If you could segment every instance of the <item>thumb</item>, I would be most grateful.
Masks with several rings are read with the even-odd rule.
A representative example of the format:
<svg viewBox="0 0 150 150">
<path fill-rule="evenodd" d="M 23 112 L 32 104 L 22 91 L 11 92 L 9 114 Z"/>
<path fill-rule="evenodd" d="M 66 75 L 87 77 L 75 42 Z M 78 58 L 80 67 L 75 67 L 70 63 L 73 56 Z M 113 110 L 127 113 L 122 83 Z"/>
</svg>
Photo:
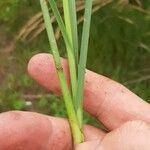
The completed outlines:
<svg viewBox="0 0 150 150">
<path fill-rule="evenodd" d="M 76 150 L 134 150 L 150 150 L 150 141 L 149 143 L 150 135 L 150 126 L 144 122 L 142 121 L 129 121 L 117 129 L 114 130 L 105 135 L 103 139 L 99 140 L 89 141 L 81 144 L 76 147 Z"/>
<path fill-rule="evenodd" d="M 117 129 L 114 130 L 106 135 L 101 142 L 100 147 L 103 147 L 104 150 L 150 150 L 150 141 L 149 143 L 150 137 L 150 126 L 146 123 L 142 121 L 138 120 L 134 120 L 136 121 L 129 121 L 124 124 Z M 95 150 L 101 150 L 99 148 Z"/>
<path fill-rule="evenodd" d="M 99 140 L 95 140 L 93 141 L 88 141 L 78 145 L 75 150 L 102 150 L 100 147 L 100 145 L 101 141 Z"/>
</svg>

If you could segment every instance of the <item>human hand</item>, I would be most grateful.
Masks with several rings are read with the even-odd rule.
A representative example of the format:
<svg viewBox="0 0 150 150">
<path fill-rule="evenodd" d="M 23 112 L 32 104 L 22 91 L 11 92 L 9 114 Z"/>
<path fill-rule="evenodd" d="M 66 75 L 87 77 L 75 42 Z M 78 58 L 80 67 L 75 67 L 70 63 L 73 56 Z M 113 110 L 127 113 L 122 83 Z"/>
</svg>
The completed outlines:
<svg viewBox="0 0 150 150">
<path fill-rule="evenodd" d="M 84 109 L 104 124 L 108 128 L 109 132 L 106 132 L 91 126 L 87 125 L 84 126 L 85 142 L 77 146 L 76 150 L 150 150 L 150 114 L 150 105 L 121 85 L 105 77 L 92 72 L 87 70 L 86 73 L 85 89 L 84 100 Z M 29 112 L 12 111 L 0 114 L 0 150 L 72 150 L 72 143 L 70 129 L 67 120 L 43 115 L 37 113 Z M 60 94 L 60 89 L 54 65 L 52 58 L 49 54 L 38 54 L 31 59 L 28 66 L 28 70 L 30 75 L 40 84 L 49 90 L 56 94 Z M 69 81 L 68 66 L 66 60 L 62 59 L 62 62 L 66 77 Z"/>
</svg>

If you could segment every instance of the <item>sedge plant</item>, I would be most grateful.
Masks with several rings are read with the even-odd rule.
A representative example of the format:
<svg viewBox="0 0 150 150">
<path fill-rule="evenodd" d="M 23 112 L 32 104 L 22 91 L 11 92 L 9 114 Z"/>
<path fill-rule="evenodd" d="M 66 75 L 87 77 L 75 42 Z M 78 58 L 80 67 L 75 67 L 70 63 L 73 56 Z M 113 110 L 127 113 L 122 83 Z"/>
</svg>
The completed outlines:
<svg viewBox="0 0 150 150">
<path fill-rule="evenodd" d="M 76 0 L 62 0 L 63 8 L 63 15 L 61 14 L 60 13 L 55 0 L 40 0 L 43 16 L 46 28 L 49 41 L 57 72 L 64 101 L 66 108 L 71 129 L 74 143 L 74 145 L 76 145 L 83 142 L 84 140 L 84 136 L 82 131 L 83 125 L 83 101 L 84 85 L 86 66 L 88 47 L 90 28 L 92 8 L 92 0 L 85 0 L 85 4 L 84 19 L 82 32 L 81 43 L 79 46 L 78 35 L 77 21 L 76 6 Z M 52 11 L 56 19 L 62 34 L 66 48 L 68 59 L 70 75 L 70 83 L 71 83 L 70 87 L 68 86 L 63 70 L 61 63 L 61 59 L 59 51 L 56 40 L 54 34 L 54 30 L 51 21 L 51 17 L 49 11 L 49 6 Z"/>
</svg>

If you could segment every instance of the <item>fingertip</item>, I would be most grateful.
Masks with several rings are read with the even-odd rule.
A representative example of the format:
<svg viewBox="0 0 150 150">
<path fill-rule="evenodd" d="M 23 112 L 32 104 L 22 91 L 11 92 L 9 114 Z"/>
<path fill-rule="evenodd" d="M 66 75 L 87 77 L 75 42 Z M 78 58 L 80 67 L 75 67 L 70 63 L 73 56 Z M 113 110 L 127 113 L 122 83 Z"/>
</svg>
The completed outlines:
<svg viewBox="0 0 150 150">
<path fill-rule="evenodd" d="M 0 141 L 1 141 L 0 145 L 0 149 L 5 150 L 11 149 L 12 150 L 28 149 L 31 150 L 47 150 L 51 149 L 56 150 L 60 150 L 64 149 L 67 150 L 71 149 L 72 145 L 70 130 L 70 128 L 68 122 L 64 119 L 51 117 L 44 115 L 36 113 L 31 112 L 11 111 L 10 112 L 2 113 L 0 116 Z"/>
<path fill-rule="evenodd" d="M 43 53 L 39 53 L 41 54 L 37 54 L 32 57 L 29 62 L 27 68 L 27 70 L 30 76 L 35 80 L 41 85 L 45 88 L 50 91 L 55 92 L 56 95 L 60 94 L 59 82 L 57 76 L 55 68 L 55 66 L 52 55 L 51 54 Z"/>
<path fill-rule="evenodd" d="M 0 149 L 7 150 L 9 149 L 14 150 L 19 150 L 21 146 L 22 147 L 25 147 L 23 148 L 33 150 L 38 148 L 41 149 L 43 148 L 48 149 L 48 145 L 50 136 L 51 131 L 52 133 L 52 128 L 51 124 L 47 118 L 42 116 L 43 115 L 37 115 L 36 113 L 32 113 L 16 111 L 9 111 L 11 112 L 2 113 L 0 116 L 0 142 L 1 140 L 0 146 L 1 148 Z"/>
<path fill-rule="evenodd" d="M 37 73 L 41 73 L 41 72 L 46 65 L 47 63 L 51 69 L 52 68 L 54 64 L 53 63 L 52 58 L 53 60 L 52 55 L 45 53 L 40 53 L 35 55 L 29 60 L 27 67 L 27 70 L 29 74 L 30 76 L 31 74 L 31 77 L 36 79 L 36 78 L 38 79 L 37 75 L 39 74 Z M 45 72 L 43 73 L 46 74 Z M 48 70 L 44 70 L 46 71 Z"/>
<path fill-rule="evenodd" d="M 41 85 L 50 91 L 56 94 L 56 95 L 60 95 L 61 93 L 61 91 L 59 81 L 55 67 L 55 62 L 54 64 L 53 56 L 51 54 L 45 53 L 41 53 L 33 56 L 30 60 L 27 67 L 27 70 L 30 76 L 35 80 Z M 70 78 L 69 77 L 68 63 L 67 62 L 65 59 L 61 58 L 61 62 L 66 79 L 69 85 Z"/>
</svg>

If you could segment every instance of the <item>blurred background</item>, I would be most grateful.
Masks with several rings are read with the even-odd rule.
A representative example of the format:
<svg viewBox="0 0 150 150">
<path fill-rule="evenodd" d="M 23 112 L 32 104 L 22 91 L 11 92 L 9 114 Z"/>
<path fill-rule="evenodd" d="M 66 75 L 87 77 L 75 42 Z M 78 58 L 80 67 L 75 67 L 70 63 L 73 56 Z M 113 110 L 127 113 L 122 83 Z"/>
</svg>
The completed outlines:
<svg viewBox="0 0 150 150">
<path fill-rule="evenodd" d="M 150 102 L 150 0 L 94 0 L 93 5 L 93 14 L 90 39 L 87 68 L 100 74 L 104 75 L 121 83 L 146 101 Z M 34 111 L 46 114 L 58 116 L 66 116 L 64 105 L 61 97 L 57 97 L 45 89 L 41 87 L 34 81 L 31 78 L 27 73 L 26 69 L 29 59 L 34 55 L 41 52 L 50 52 L 48 41 L 44 26 L 39 3 L 37 0 L 1 0 L 0 3 L 0 112 L 12 110 L 25 110 Z M 54 18 L 53 19 L 56 36 L 59 44 L 62 56 L 66 56 L 63 43 L 60 33 Z M 82 29 L 82 17 L 84 5 L 82 0 L 78 0 L 77 4 L 79 31 Z M 95 120 L 86 113 L 85 122 L 97 124 Z M 58 4 L 60 8 L 62 12 L 62 7 L 60 1 L 58 0 Z"/>
</svg>

